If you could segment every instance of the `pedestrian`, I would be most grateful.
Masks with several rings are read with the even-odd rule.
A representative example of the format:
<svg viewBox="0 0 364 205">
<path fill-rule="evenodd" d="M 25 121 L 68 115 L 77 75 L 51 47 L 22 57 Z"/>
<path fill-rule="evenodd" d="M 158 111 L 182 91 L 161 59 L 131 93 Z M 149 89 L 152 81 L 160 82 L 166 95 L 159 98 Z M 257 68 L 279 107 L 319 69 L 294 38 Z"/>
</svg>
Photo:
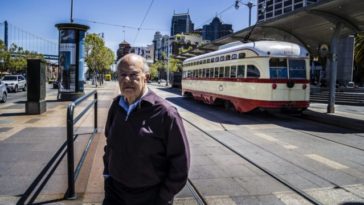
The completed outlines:
<svg viewBox="0 0 364 205">
<path fill-rule="evenodd" d="M 174 196 L 185 186 L 187 180 L 190 160 L 189 147 L 185 130 L 180 116 L 175 107 L 171 106 L 168 102 L 157 95 L 147 87 L 147 77 L 149 68 L 144 58 L 135 54 L 128 54 L 119 60 L 117 65 L 118 79 L 121 95 L 115 98 L 109 110 L 108 116 L 105 128 L 106 144 L 104 158 L 105 194 L 103 205 L 163 205 L 172 204 Z"/>
</svg>

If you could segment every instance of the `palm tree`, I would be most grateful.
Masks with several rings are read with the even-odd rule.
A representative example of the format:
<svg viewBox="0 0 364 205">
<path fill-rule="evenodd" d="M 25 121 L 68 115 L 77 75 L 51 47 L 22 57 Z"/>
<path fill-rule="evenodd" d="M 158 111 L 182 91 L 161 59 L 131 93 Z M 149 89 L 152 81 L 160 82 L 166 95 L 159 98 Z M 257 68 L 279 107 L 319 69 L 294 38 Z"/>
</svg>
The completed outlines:
<svg viewBox="0 0 364 205">
<path fill-rule="evenodd" d="M 357 33 L 355 37 L 355 42 L 354 61 L 355 66 L 354 73 L 354 81 L 358 82 L 364 82 L 364 33 Z"/>
</svg>

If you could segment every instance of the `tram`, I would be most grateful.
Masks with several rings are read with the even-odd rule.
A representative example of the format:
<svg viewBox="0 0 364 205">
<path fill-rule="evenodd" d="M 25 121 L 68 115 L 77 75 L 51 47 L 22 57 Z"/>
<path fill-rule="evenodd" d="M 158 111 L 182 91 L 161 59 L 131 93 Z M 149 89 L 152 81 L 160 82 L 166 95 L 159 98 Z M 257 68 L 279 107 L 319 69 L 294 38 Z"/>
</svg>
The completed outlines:
<svg viewBox="0 0 364 205">
<path fill-rule="evenodd" d="M 189 58 L 183 61 L 182 85 L 182 96 L 189 96 L 208 104 L 223 104 L 226 109 L 233 110 L 240 112 L 249 112 L 256 109 L 267 110 L 282 110 L 286 109 L 300 112 L 306 109 L 309 105 L 309 94 L 310 90 L 309 86 L 309 53 L 305 48 L 297 44 L 287 42 L 275 41 L 258 41 L 246 43 L 235 42 L 221 46 L 217 51 Z"/>
</svg>

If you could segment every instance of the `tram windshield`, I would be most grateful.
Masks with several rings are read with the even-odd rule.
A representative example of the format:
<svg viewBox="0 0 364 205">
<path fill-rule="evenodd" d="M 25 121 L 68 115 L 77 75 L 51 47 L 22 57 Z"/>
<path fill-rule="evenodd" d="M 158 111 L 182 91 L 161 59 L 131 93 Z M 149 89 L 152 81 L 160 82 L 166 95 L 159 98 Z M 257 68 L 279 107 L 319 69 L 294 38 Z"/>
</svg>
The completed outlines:
<svg viewBox="0 0 364 205">
<path fill-rule="evenodd" d="M 306 79 L 305 64 L 305 60 L 299 59 L 276 58 L 275 58 L 271 58 L 269 62 L 270 66 L 270 78 L 273 79 L 289 79 L 287 78 L 294 79 Z"/>
</svg>

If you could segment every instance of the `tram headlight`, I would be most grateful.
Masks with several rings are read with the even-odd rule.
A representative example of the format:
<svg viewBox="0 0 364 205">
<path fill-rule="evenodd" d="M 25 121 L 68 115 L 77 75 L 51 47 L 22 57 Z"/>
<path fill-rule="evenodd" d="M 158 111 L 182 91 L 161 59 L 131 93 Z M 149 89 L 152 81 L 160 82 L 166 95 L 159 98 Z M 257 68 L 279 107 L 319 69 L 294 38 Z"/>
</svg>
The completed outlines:
<svg viewBox="0 0 364 205">
<path fill-rule="evenodd" d="M 303 89 L 306 89 L 307 87 L 306 83 L 305 85 L 304 83 L 302 86 Z"/>
<path fill-rule="evenodd" d="M 275 83 L 273 83 L 272 86 L 273 89 L 276 89 L 277 88 L 277 84 Z"/>
</svg>

